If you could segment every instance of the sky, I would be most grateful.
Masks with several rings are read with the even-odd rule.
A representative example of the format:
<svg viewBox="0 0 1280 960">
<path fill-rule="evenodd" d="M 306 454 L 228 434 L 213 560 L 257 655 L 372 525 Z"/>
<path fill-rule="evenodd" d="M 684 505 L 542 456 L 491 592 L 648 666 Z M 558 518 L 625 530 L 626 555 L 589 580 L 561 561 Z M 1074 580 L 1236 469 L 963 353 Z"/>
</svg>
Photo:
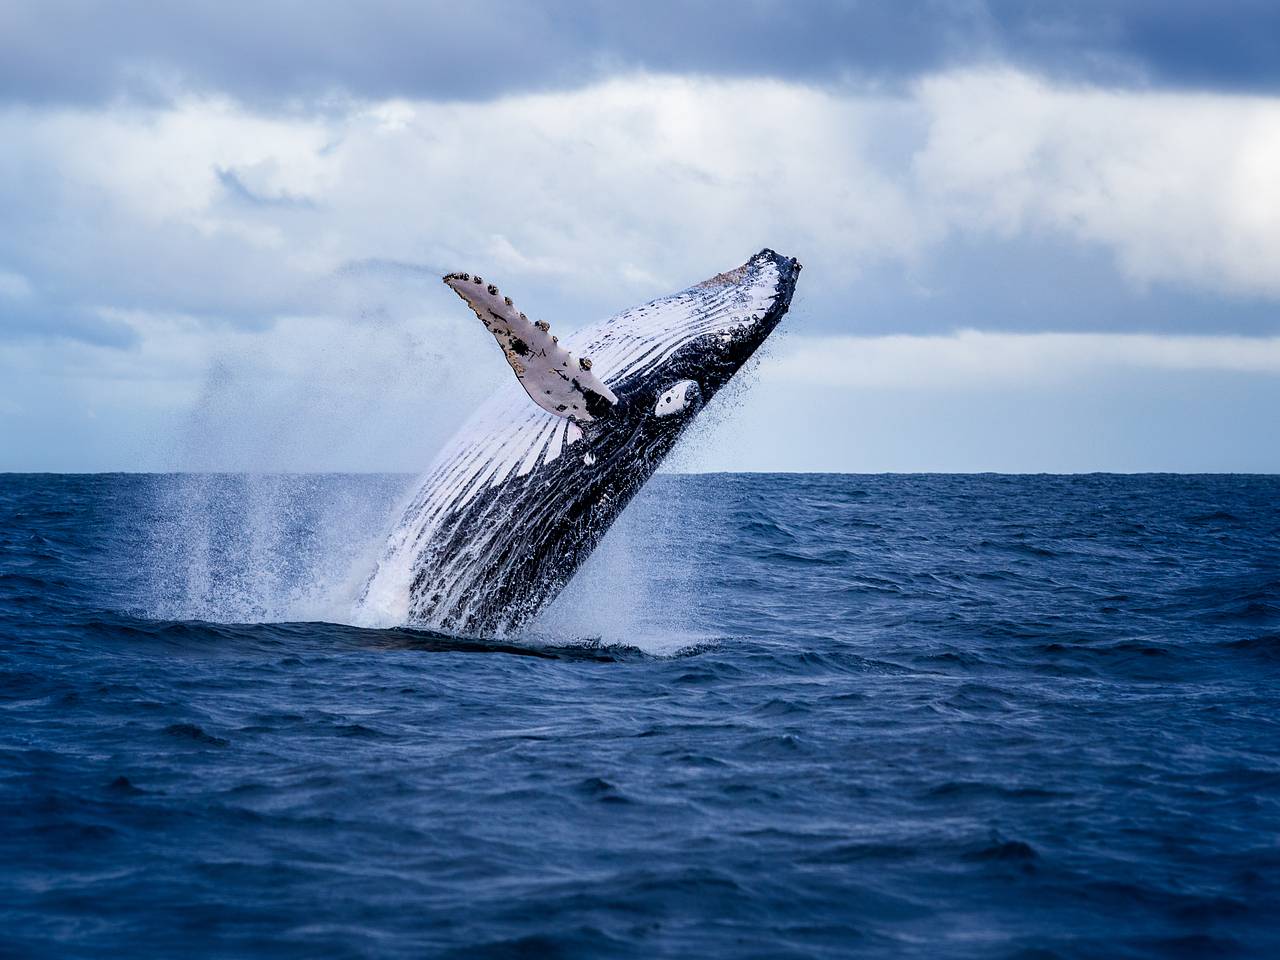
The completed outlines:
<svg viewBox="0 0 1280 960">
<path fill-rule="evenodd" d="M 1280 5 L 1252 0 L 1079 0 L 1063 3 L 994 0 L 655 2 L 227 2 L 156 5 L 138 0 L 0 0 L 0 470 L 420 470 L 478 402 L 511 374 L 490 339 L 438 278 L 453 269 L 483 274 L 557 329 L 573 329 L 733 267 L 767 245 L 805 264 L 791 312 L 760 357 L 705 414 L 671 464 L 681 470 L 1277 472 L 1280 456 Z"/>
</svg>

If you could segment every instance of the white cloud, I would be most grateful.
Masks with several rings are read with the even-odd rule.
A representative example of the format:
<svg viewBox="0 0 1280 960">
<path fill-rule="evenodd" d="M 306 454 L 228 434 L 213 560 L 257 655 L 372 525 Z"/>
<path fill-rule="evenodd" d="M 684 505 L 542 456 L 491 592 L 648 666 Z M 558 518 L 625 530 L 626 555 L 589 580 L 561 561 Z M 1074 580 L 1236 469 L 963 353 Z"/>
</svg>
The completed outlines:
<svg viewBox="0 0 1280 960">
<path fill-rule="evenodd" d="M 31 276 L 53 278 L 64 296 L 91 307 L 163 310 L 264 320 L 275 314 L 321 308 L 312 285 L 345 262 L 378 259 L 497 273 L 506 282 L 525 280 L 594 312 L 616 308 L 740 261 L 764 243 L 812 252 L 811 259 L 845 269 L 860 260 L 913 255 L 926 233 L 903 185 L 870 156 L 883 124 L 901 123 L 900 105 L 843 100 L 807 88 L 777 83 L 633 78 L 574 92 L 514 97 L 482 104 L 376 103 L 316 117 L 256 116 L 221 100 L 190 100 L 165 109 L 10 111 L 0 114 L 0 139 L 12 146 L 0 160 L 0 200 L 16 212 L 0 254 L 12 253 Z"/>
<path fill-rule="evenodd" d="M 1055 232 L 1110 248 L 1129 275 L 1140 282 L 1158 281 L 1247 295 L 1280 297 L 1280 177 L 1280 98 L 1178 93 L 1124 92 L 1054 86 L 1025 74 L 1004 70 L 935 76 L 919 84 L 918 103 L 929 118 L 930 130 L 914 161 L 914 174 L 922 189 L 921 200 L 941 208 L 952 230 L 995 230 L 1011 236 L 1035 230 Z"/>
<path fill-rule="evenodd" d="M 477 104 L 399 101 L 359 104 L 312 115 L 257 115 L 225 99 L 188 100 L 166 108 L 121 107 L 92 110 L 11 108 L 0 114 L 0 198 L 9 214 L 0 255 L 14 273 L 78 306 L 172 311 L 263 322 L 278 314 L 324 310 L 315 282 L 346 261 L 376 259 L 484 271 L 581 310 L 580 320 L 722 268 L 766 243 L 802 256 L 818 310 L 837 315 L 846 307 L 820 298 L 855 293 L 859 272 L 871 263 L 917 263 L 947 238 L 1048 234 L 1105 247 L 1136 282 L 1280 297 L 1280 99 L 1059 88 L 1019 72 L 1006 71 L 938 74 L 899 98 L 827 91 L 784 82 L 635 76 L 575 91 L 518 96 Z"/>
<path fill-rule="evenodd" d="M 759 379 L 765 383 L 864 389 L 914 390 L 925 389 L 978 389 L 1056 386 L 1129 371 L 1204 371 L 1280 375 L 1280 337 L 1182 336 L 1127 334 L 1032 334 L 967 331 L 945 336 L 797 337 L 786 338 L 762 364 Z"/>
<path fill-rule="evenodd" d="M 438 286 L 423 287 L 433 270 L 466 269 L 497 280 L 530 312 L 560 325 L 587 321 L 723 269 L 765 244 L 799 256 L 806 265 L 790 329 L 816 316 L 826 330 L 846 328 L 859 306 L 859 278 L 869 266 L 917 264 L 955 238 L 1051 236 L 1109 251 L 1134 283 L 1280 299 L 1280 99 L 1069 88 L 1007 70 L 938 74 L 898 97 L 832 91 L 775 81 L 632 76 L 581 89 L 470 103 L 398 101 L 328 105 L 324 112 L 262 115 L 223 99 L 190 99 L 165 107 L 0 109 L 0 206 L 7 214 L 0 245 L 0 326 L 62 334 L 95 318 L 113 325 L 120 347 L 20 341 L 0 351 L 0 404 L 61 410 L 51 399 L 72 388 L 99 414 L 100 431 L 129 431 L 131 418 L 186 418 L 192 408 L 223 411 L 231 434 L 268 438 L 230 453 L 280 452 L 280 462 L 303 467 L 341 448 L 343 457 L 400 466 L 393 428 L 359 437 L 365 415 L 415 436 L 435 436 L 465 398 L 482 342 Z M 924 381 L 950 387 L 1080 377 L 1097 368 L 1277 372 L 1274 339 L 998 335 L 969 332 L 952 337 L 792 340 L 762 372 L 763 380 L 896 389 Z M 423 362 L 460 372 L 448 391 L 417 377 Z M 323 391 L 353 385 L 358 396 L 326 409 Z M 1000 326 L 1036 329 L 1037 317 L 1003 317 Z M 939 327 L 954 322 L 938 303 Z"/>
</svg>

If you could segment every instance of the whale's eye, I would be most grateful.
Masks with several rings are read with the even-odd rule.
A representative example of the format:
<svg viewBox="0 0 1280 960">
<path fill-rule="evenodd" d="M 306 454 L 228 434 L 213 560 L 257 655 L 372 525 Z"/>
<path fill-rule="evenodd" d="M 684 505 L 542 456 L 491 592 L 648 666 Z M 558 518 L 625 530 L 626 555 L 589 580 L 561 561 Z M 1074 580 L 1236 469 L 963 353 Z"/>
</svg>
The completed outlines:
<svg viewBox="0 0 1280 960">
<path fill-rule="evenodd" d="M 699 385 L 693 380 L 681 380 L 672 385 L 659 396 L 654 409 L 654 415 L 659 417 L 673 415 L 696 407 L 701 402 L 701 391 Z"/>
</svg>

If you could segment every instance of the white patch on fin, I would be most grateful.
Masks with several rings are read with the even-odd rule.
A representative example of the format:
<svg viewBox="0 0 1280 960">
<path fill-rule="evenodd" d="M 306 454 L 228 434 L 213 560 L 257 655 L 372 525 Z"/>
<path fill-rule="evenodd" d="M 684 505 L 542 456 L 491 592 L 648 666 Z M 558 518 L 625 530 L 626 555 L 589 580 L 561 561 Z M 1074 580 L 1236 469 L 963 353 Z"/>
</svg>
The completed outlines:
<svg viewBox="0 0 1280 960">
<path fill-rule="evenodd" d="M 590 422 L 617 402 L 617 397 L 591 369 L 591 359 L 577 358 L 551 335 L 549 325 L 544 322 L 534 323 L 516 309 L 510 298 L 502 296 L 495 285 L 485 283 L 481 277 L 463 273 L 446 275 L 443 281 L 464 300 L 495 338 L 524 389 L 537 405 L 556 416 L 581 422 Z"/>
</svg>

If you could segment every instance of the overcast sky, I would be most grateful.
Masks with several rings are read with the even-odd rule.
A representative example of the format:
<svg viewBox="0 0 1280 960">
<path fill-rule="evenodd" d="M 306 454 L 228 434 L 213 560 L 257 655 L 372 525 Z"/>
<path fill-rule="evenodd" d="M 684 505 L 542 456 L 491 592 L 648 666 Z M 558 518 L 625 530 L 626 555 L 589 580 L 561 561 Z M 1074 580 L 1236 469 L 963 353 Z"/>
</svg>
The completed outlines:
<svg viewBox="0 0 1280 960">
<path fill-rule="evenodd" d="M 462 269 L 494 279 L 532 313 L 567 330 L 735 266 L 766 244 L 805 263 L 792 312 L 756 367 L 706 418 L 676 458 L 682 470 L 1280 470 L 1280 5 L 1254 1 L 1080 0 L 1071 3 L 955 2 L 408 3 L 238 2 L 174 4 L 0 0 L 0 469 L 422 469 L 442 440 L 509 371 L 489 339 L 437 278 Z"/>
</svg>

